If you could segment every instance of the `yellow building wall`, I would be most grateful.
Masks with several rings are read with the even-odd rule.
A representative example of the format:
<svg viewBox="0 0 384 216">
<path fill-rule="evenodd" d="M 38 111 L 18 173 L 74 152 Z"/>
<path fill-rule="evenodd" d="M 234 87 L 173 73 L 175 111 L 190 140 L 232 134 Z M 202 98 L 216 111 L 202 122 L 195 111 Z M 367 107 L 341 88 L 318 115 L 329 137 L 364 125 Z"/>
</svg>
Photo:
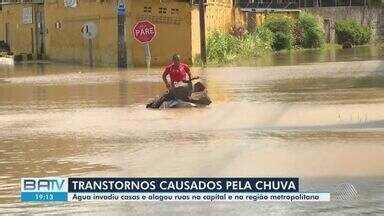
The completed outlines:
<svg viewBox="0 0 384 216">
<path fill-rule="evenodd" d="M 2 10 L 0 13 L 0 41 L 3 40 L 5 40 L 5 25 Z"/>
<path fill-rule="evenodd" d="M 78 0 L 76 8 L 65 7 L 63 0 L 46 0 L 44 5 L 45 25 L 45 34 L 44 43 L 46 58 L 53 61 L 85 64 L 89 64 L 88 40 L 82 37 L 81 28 L 85 22 L 92 21 L 98 25 L 98 36 L 92 41 L 94 61 L 95 66 L 117 65 L 117 19 L 116 8 L 117 0 Z M 200 51 L 199 11 L 197 5 L 191 5 L 189 1 L 183 1 L 135 0 L 126 0 L 128 10 L 126 22 L 127 59 L 130 66 L 145 66 L 143 45 L 133 39 L 132 30 L 135 23 L 140 20 L 149 20 L 157 26 L 157 35 L 151 43 L 152 65 L 164 65 L 170 62 L 172 54 L 177 53 L 181 54 L 182 61 L 190 64 L 199 57 Z M 34 40 L 35 22 L 31 25 L 22 25 L 22 10 L 27 4 L 5 5 L 0 14 L 0 40 L 5 39 L 4 27 L 6 22 L 9 22 L 10 31 L 9 36 L 11 44 L 11 48 L 14 53 L 32 53 L 36 49 Z M 233 7 L 233 0 L 209 0 L 206 9 L 206 27 L 207 39 L 211 32 L 216 30 L 228 31 L 234 26 L 245 26 L 245 14 L 238 9 Z"/>
<path fill-rule="evenodd" d="M 206 29 L 208 33 L 209 33 L 216 30 L 221 31 L 229 31 L 233 25 L 234 24 L 233 15 L 234 11 L 233 8 L 233 4 L 232 0 L 208 0 L 205 13 L 206 19 Z"/>
<path fill-rule="evenodd" d="M 232 27 L 237 26 L 235 27 L 240 27 L 240 26 L 244 27 L 246 22 L 246 18 L 244 13 L 240 11 L 240 9 L 233 6 L 233 0 L 208 0 L 205 13 L 206 17 L 206 30 L 208 34 L 214 31 L 221 31 L 226 32 L 230 31 Z M 199 22 L 198 18 L 193 21 Z M 198 13 L 198 7 L 196 7 L 197 11 Z"/>
<path fill-rule="evenodd" d="M 263 25 L 265 21 L 266 15 L 265 13 L 256 13 L 255 20 L 256 18 L 255 22 L 256 20 L 256 26 L 258 27 Z"/>
<path fill-rule="evenodd" d="M 82 38 L 81 29 L 84 23 L 91 21 L 97 24 L 98 28 L 98 34 L 92 41 L 94 65 L 117 65 L 117 24 L 116 1 L 98 1 L 100 0 L 78 1 L 76 8 L 69 8 L 64 6 L 64 1 L 51 0 L 47 0 L 45 4 L 45 25 L 47 34 L 45 38 L 47 59 L 64 62 L 71 62 L 85 64 L 89 64 L 89 44 L 88 39 Z M 131 52 L 127 52 L 127 60 L 128 66 L 132 64 Z M 127 43 L 127 50 L 131 50 L 130 43 Z"/>
<path fill-rule="evenodd" d="M 241 12 L 240 8 L 236 8 L 232 9 L 234 10 L 234 19 L 233 17 L 234 21 L 234 25 L 236 26 L 240 26 L 245 28 L 246 26 L 246 15 L 242 10 Z"/>
<path fill-rule="evenodd" d="M 128 34 L 131 39 L 132 47 L 133 64 L 136 66 L 145 66 L 144 53 L 144 48 L 142 44 L 133 39 L 133 35 L 132 30 L 135 23 L 141 20 L 148 20 L 156 25 L 157 34 L 150 44 L 150 47 L 152 59 L 152 65 L 162 65 L 169 64 L 171 60 L 171 56 L 175 53 L 179 53 L 183 62 L 190 64 L 192 63 L 191 40 L 191 5 L 187 2 L 171 2 L 165 1 L 162 3 L 158 0 L 138 0 L 132 2 L 131 13 L 130 17 L 132 22 L 130 26 L 128 26 Z"/>
<path fill-rule="evenodd" d="M 234 27 L 245 27 L 246 23 L 246 18 L 245 13 L 241 12 L 239 8 L 233 7 L 233 0 L 207 0 L 207 3 L 205 11 L 206 23 L 206 38 L 207 40 L 211 33 L 215 31 L 228 32 Z M 200 58 L 200 30 L 199 11 L 199 7 L 195 5 L 191 10 L 191 14 L 192 42 L 192 52 L 193 60 L 196 60 Z"/>
<path fill-rule="evenodd" d="M 201 49 L 200 48 L 200 28 L 199 15 L 199 11 L 198 7 L 194 6 L 191 11 L 191 49 L 192 59 L 194 62 L 200 58 Z"/>
<path fill-rule="evenodd" d="M 8 23 L 8 41 L 12 52 L 17 55 L 23 53 L 31 54 L 35 52 L 35 16 L 34 12 L 37 5 L 29 4 L 9 4 L 7 5 L 3 5 L 1 12 L 0 21 L 0 40 L 5 40 L 5 34 L 6 36 L 5 27 L 6 23 Z M 32 24 L 23 24 L 22 16 L 24 7 L 32 7 L 33 15 L 33 20 Z"/>
</svg>

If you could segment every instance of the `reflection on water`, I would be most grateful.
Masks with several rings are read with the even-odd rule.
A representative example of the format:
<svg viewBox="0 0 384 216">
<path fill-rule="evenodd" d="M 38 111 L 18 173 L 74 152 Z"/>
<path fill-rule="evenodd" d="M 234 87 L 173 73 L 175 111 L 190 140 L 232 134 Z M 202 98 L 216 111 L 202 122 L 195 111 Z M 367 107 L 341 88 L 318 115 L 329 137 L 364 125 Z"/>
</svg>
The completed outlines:
<svg viewBox="0 0 384 216">
<path fill-rule="evenodd" d="M 64 176 L 80 174 L 97 170 L 110 170 L 114 167 L 93 163 L 89 163 L 76 162 L 63 159 L 70 156 L 76 158 L 92 153 L 92 147 L 86 142 L 70 137 L 65 137 L 61 138 L 45 136 L 34 134 L 33 137 L 7 137 L 2 136 L 1 145 L 1 150 L 2 158 L 0 167 L 2 168 L 1 177 L 1 188 L 2 194 L 0 197 L 0 203 L 14 202 L 18 198 L 19 182 L 15 182 L 16 179 L 29 176 L 37 177 L 56 176 Z M 16 124 L 12 126 L 14 130 L 21 126 Z M 32 124 L 29 124 L 28 127 L 36 127 Z"/>
<path fill-rule="evenodd" d="M 230 67 L 201 69 L 193 67 L 192 72 L 200 76 L 209 89 L 209 94 L 214 102 L 210 107 L 201 109 L 145 110 L 146 101 L 165 90 L 160 77 L 162 70 L 158 68 L 149 70 L 141 69 L 120 70 L 105 68 L 92 69 L 76 66 L 44 64 L 40 65 L 30 64 L 0 69 L 0 212 L 15 213 L 52 213 L 121 214 L 128 212 L 135 214 L 155 214 L 165 215 L 189 212 L 193 214 L 219 213 L 250 214 L 257 212 L 267 213 L 272 210 L 282 214 L 291 213 L 336 213 L 381 214 L 384 210 L 379 206 L 383 202 L 384 170 L 384 111 L 384 61 L 375 60 L 361 50 L 359 55 L 350 54 L 355 57 L 363 56 L 371 61 L 340 62 L 271 67 Z M 332 191 L 338 184 L 346 182 L 354 184 L 359 193 L 359 200 L 351 202 L 335 202 L 319 204 L 300 204 L 268 203 L 255 205 L 251 203 L 108 203 L 46 204 L 27 204 L 18 202 L 20 177 L 41 177 L 45 176 L 298 176 L 303 177 L 301 189 L 305 191 Z M 296 58 L 293 64 L 316 61 L 324 61 L 311 54 L 311 59 Z M 277 55 L 273 64 L 286 65 Z M 341 56 L 333 60 L 344 60 Z M 377 60 L 382 58 L 376 53 Z"/>
<path fill-rule="evenodd" d="M 337 47 L 328 47 L 321 49 L 294 50 L 288 51 L 284 51 L 276 53 L 272 53 L 261 56 L 254 59 L 243 60 L 240 64 L 244 65 L 244 64 L 256 66 L 265 66 L 288 65 L 292 65 L 313 63 L 328 62 L 352 61 L 371 60 L 378 60 L 384 58 L 384 44 L 376 44 L 374 45 L 362 46 L 351 49 L 344 49 Z"/>
</svg>

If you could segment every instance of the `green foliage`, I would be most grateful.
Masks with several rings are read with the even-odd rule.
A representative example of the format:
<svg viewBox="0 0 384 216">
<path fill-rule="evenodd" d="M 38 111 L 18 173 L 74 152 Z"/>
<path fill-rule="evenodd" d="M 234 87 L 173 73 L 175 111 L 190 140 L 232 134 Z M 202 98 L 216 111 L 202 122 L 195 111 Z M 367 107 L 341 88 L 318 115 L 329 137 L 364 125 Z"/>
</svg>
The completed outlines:
<svg viewBox="0 0 384 216">
<path fill-rule="evenodd" d="M 239 44 L 239 48 L 241 55 L 241 57 L 255 57 L 255 56 L 263 54 L 265 52 L 272 50 L 271 48 L 272 44 L 272 39 L 266 39 L 268 33 L 270 37 L 273 37 L 273 33 L 268 30 L 258 30 L 260 31 L 251 34 L 247 34 Z"/>
<path fill-rule="evenodd" d="M 347 44 L 354 45 L 361 45 L 370 42 L 372 36 L 372 32 L 370 27 L 368 26 L 363 26 L 355 21 L 351 20 L 344 20 L 336 22 L 335 26 L 335 30 L 337 39 L 337 43 L 345 45 Z"/>
<path fill-rule="evenodd" d="M 273 49 L 277 51 L 285 49 L 291 49 L 292 47 L 293 41 L 294 39 L 292 35 L 287 33 L 280 32 L 276 32 L 274 35 L 274 42 L 272 46 Z"/>
<path fill-rule="evenodd" d="M 255 34 L 260 38 L 262 46 L 264 46 L 263 50 L 270 50 L 274 41 L 274 33 L 267 28 L 265 27 L 259 27 L 255 30 L 257 31 L 253 34 Z"/>
<path fill-rule="evenodd" d="M 316 48 L 321 47 L 325 44 L 323 24 L 320 17 L 315 16 L 308 13 L 301 13 L 297 21 L 290 17 L 282 15 L 276 14 L 268 16 L 266 22 L 262 27 L 258 27 L 254 33 L 247 33 L 243 28 L 233 28 L 231 33 L 223 33 L 218 31 L 214 32 L 208 37 L 207 44 L 208 63 L 218 64 L 229 63 L 245 58 L 251 58 L 273 50 L 291 49 L 294 44 L 306 48 Z M 357 45 L 369 43 L 372 33 L 370 28 L 362 26 L 353 21 L 340 21 L 336 23 L 336 35 L 339 43 L 344 45 L 346 44 Z"/>
<path fill-rule="evenodd" d="M 278 14 L 274 14 L 268 16 L 265 23 L 264 22 L 264 27 L 268 28 L 270 30 L 274 33 L 280 32 L 287 33 L 292 33 L 295 25 L 294 19 L 290 17 L 283 15 Z"/>
<path fill-rule="evenodd" d="M 273 33 L 267 29 L 263 28 L 259 28 L 255 33 L 246 34 L 242 37 L 238 38 L 232 35 L 227 33 L 215 32 L 211 34 L 208 38 L 207 45 L 208 61 L 212 63 L 228 63 L 232 62 L 241 58 L 251 58 L 272 50 Z"/>
<path fill-rule="evenodd" d="M 238 39 L 230 34 L 223 33 L 216 31 L 213 34 L 208 37 L 207 44 L 207 53 L 208 61 L 214 62 L 218 62 L 225 63 L 230 62 L 237 56 Z"/>
<path fill-rule="evenodd" d="M 290 17 L 278 14 L 274 14 L 267 17 L 265 24 L 262 26 L 268 29 L 272 32 L 274 33 L 272 47 L 274 50 L 291 49 L 293 45 L 294 40 L 293 31 L 295 27 L 295 23 L 293 19 Z"/>
<path fill-rule="evenodd" d="M 320 20 L 320 18 L 315 16 L 308 13 L 302 12 L 299 17 L 297 24 L 297 28 L 296 41 L 298 44 L 304 48 L 318 48 L 323 46 L 325 42 L 325 36 L 323 27 L 323 23 Z"/>
<path fill-rule="evenodd" d="M 257 48 L 258 38 L 254 37 L 252 34 L 248 34 L 244 36 L 241 41 L 239 41 L 237 49 L 239 50 L 239 55 L 241 55 L 243 57 L 250 57 L 255 56 L 257 52 Z"/>
</svg>

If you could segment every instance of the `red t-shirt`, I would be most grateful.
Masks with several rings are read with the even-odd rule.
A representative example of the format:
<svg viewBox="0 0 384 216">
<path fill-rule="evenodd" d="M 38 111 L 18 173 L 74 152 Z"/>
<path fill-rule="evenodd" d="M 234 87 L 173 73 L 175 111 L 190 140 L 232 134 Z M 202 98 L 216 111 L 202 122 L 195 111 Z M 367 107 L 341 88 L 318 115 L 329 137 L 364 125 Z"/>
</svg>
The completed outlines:
<svg viewBox="0 0 384 216">
<path fill-rule="evenodd" d="M 168 65 L 164 72 L 166 77 L 169 74 L 172 83 L 187 80 L 187 75 L 189 75 L 190 71 L 188 65 L 182 63 L 181 62 L 177 68 L 174 64 L 172 64 Z"/>
</svg>

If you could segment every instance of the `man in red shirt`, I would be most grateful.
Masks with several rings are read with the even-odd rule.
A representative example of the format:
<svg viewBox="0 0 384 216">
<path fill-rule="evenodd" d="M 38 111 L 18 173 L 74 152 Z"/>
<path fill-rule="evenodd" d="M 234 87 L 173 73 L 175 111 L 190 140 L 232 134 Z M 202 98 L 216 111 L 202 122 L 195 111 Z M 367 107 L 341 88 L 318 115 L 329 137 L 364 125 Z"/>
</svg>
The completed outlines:
<svg viewBox="0 0 384 216">
<path fill-rule="evenodd" d="M 171 89 L 175 88 L 175 84 L 185 81 L 187 81 L 192 78 L 188 65 L 184 64 L 185 63 L 180 63 L 180 57 L 178 54 L 174 54 L 172 58 L 172 64 L 168 65 L 165 69 L 163 74 L 162 77 L 163 80 L 166 85 L 167 89 Z M 171 83 L 168 83 L 167 78 L 169 74 Z"/>
<path fill-rule="evenodd" d="M 195 97 L 192 99 L 190 97 L 193 91 L 192 82 L 191 83 L 192 77 L 189 67 L 186 64 L 180 63 L 180 56 L 176 53 L 172 58 L 172 64 L 168 65 L 165 69 L 163 73 L 162 78 L 165 84 L 168 91 L 160 97 L 157 98 L 146 105 L 147 108 L 160 108 L 166 101 L 171 103 L 176 101 L 176 106 L 174 103 L 172 106 L 168 103 L 169 107 L 178 107 L 189 106 L 182 103 L 177 106 L 178 100 L 186 102 L 196 102 L 205 105 L 209 105 L 211 102 L 209 98 L 206 94 L 205 87 L 200 83 L 195 84 L 195 90 L 202 93 L 200 97 Z M 170 78 L 170 84 L 167 79 L 168 75 Z M 168 107 L 166 103 L 164 107 Z M 194 78 L 197 79 L 198 77 Z"/>
</svg>

